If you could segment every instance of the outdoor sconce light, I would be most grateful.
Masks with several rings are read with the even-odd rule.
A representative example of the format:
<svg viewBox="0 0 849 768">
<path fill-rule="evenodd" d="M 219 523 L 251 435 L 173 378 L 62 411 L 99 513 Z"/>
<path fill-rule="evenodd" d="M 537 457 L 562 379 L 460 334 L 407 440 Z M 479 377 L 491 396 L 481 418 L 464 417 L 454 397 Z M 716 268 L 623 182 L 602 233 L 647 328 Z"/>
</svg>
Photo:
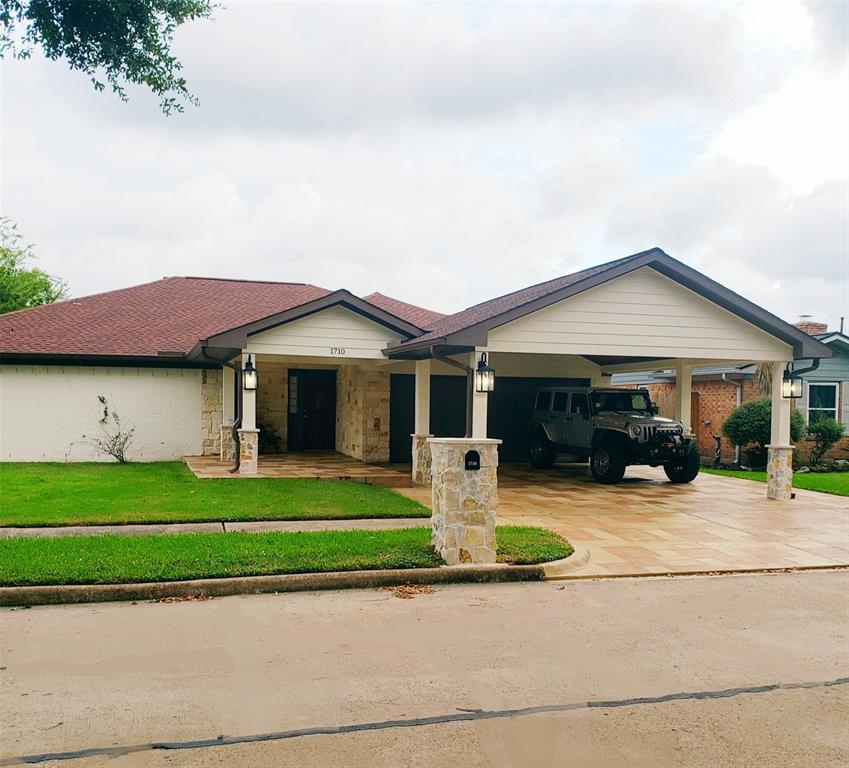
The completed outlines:
<svg viewBox="0 0 849 768">
<path fill-rule="evenodd" d="M 478 393 L 488 393 L 494 390 L 495 374 L 494 369 L 490 368 L 487 363 L 487 353 L 482 353 L 475 372 L 475 388 Z"/>
<path fill-rule="evenodd" d="M 803 382 L 801 378 L 793 378 L 790 371 L 785 371 L 782 382 L 781 394 L 783 398 L 787 398 L 798 399 L 802 397 L 802 388 Z"/>
<path fill-rule="evenodd" d="M 246 391 L 254 391 L 257 389 L 258 381 L 258 374 L 252 362 L 250 354 L 242 370 L 242 379 L 243 389 Z"/>
</svg>

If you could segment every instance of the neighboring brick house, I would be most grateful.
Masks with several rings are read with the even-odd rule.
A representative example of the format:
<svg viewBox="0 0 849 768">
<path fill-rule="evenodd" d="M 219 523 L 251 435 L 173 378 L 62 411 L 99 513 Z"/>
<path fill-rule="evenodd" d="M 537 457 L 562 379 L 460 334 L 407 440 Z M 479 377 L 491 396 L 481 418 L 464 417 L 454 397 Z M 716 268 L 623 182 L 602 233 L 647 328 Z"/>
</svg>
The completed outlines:
<svg viewBox="0 0 849 768">
<path fill-rule="evenodd" d="M 722 424 L 736 406 L 764 394 L 758 381 L 756 364 L 734 366 L 724 365 L 700 367 L 693 369 L 691 411 L 692 426 L 696 432 L 701 455 L 708 458 L 715 454 L 715 435 L 721 436 L 721 454 L 724 461 L 733 461 L 738 457 L 735 449 L 721 433 Z M 793 403 L 802 412 L 808 423 L 819 418 L 833 418 L 846 426 L 849 434 L 849 337 L 840 332 L 829 333 L 826 325 L 805 319 L 794 325 L 834 349 L 834 357 L 821 360 L 817 369 L 801 376 L 804 380 L 803 397 Z M 663 369 L 652 372 L 617 374 L 612 378 L 616 386 L 645 386 L 664 417 L 673 417 L 675 410 L 675 371 Z M 849 435 L 829 452 L 828 458 L 849 458 Z M 803 460 L 810 450 L 807 441 L 802 441 L 800 448 Z M 797 369 L 808 367 L 811 361 L 799 360 L 794 364 Z"/>
</svg>

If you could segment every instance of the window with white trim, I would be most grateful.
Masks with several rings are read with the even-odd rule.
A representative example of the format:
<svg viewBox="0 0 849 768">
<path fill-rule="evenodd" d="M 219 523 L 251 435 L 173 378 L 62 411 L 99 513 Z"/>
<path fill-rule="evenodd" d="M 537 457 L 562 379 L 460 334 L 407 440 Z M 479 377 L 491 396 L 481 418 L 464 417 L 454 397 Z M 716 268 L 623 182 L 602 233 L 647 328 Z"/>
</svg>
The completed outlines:
<svg viewBox="0 0 849 768">
<path fill-rule="evenodd" d="M 808 425 L 811 425 L 823 419 L 837 419 L 838 383 L 809 383 L 807 406 Z"/>
</svg>

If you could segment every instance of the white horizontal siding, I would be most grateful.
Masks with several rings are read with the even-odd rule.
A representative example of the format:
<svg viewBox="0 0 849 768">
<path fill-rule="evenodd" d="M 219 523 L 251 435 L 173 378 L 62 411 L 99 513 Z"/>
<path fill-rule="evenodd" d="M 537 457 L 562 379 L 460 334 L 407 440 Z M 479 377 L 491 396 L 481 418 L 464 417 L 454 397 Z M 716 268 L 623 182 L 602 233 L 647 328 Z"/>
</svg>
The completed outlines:
<svg viewBox="0 0 849 768">
<path fill-rule="evenodd" d="M 340 357 L 366 359 L 384 359 L 382 351 L 389 343 L 400 340 L 401 336 L 385 327 L 345 308 L 336 306 L 251 336 L 248 341 L 247 351 L 256 354 L 295 355 L 311 357 Z"/>
<path fill-rule="evenodd" d="M 629 355 L 674 358 L 769 360 L 792 360 L 791 347 L 650 268 L 645 267 L 489 331 L 487 347 L 490 351 L 559 354 Z"/>
<path fill-rule="evenodd" d="M 83 435 L 98 435 L 100 410 L 97 397 L 104 394 L 111 409 L 117 411 L 125 427 L 135 426 L 135 434 L 128 454 L 135 461 L 176 460 L 183 456 L 201 453 L 201 390 L 202 372 L 197 370 L 115 367 L 1 365 L 0 370 L 0 461 L 111 461 L 80 441 Z"/>
</svg>

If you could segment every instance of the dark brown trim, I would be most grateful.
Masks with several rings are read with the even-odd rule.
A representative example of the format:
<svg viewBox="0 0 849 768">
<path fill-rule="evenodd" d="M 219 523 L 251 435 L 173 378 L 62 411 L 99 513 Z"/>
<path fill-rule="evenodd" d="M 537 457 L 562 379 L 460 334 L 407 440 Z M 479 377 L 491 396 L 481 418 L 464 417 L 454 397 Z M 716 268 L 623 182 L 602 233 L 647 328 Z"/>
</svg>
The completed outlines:
<svg viewBox="0 0 849 768">
<path fill-rule="evenodd" d="M 659 248 L 652 248 L 565 287 L 438 338 L 419 339 L 394 345 L 386 350 L 387 356 L 393 359 L 404 359 L 411 352 L 420 352 L 432 345 L 442 346 L 471 347 L 487 346 L 488 331 L 646 266 L 651 268 L 756 326 L 778 339 L 791 345 L 796 359 L 833 357 L 833 351 L 809 335 L 670 256 Z"/>
<path fill-rule="evenodd" d="M 24 353 L 0 353 L 0 364 L 7 365 L 60 365 L 109 366 L 188 369 L 212 369 L 217 367 L 208 362 L 204 362 L 189 360 L 185 357 L 177 358 L 172 357 L 148 356 L 61 354 Z"/>
<path fill-rule="evenodd" d="M 424 330 L 358 297 L 346 290 L 342 289 L 306 303 L 215 335 L 205 340 L 205 346 L 217 348 L 232 348 L 241 349 L 245 347 L 249 336 L 316 313 L 334 306 L 342 306 L 408 338 L 423 335 Z"/>
</svg>

